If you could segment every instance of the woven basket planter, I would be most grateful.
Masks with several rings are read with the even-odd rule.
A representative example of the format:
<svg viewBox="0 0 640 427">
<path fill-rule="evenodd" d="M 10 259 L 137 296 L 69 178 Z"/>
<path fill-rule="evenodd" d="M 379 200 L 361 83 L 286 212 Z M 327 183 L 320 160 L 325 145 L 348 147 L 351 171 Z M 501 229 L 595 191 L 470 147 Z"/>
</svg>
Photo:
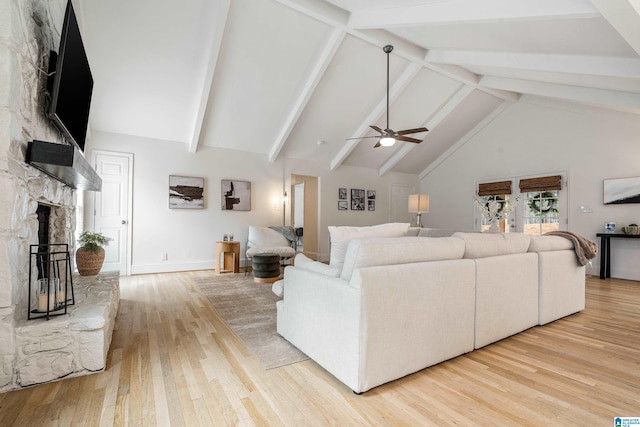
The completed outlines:
<svg viewBox="0 0 640 427">
<path fill-rule="evenodd" d="M 88 250 L 80 248 L 76 252 L 76 263 L 80 276 L 89 276 L 96 275 L 101 271 L 105 256 L 105 251 L 102 247 L 97 254 Z"/>
<path fill-rule="evenodd" d="M 638 226 L 625 226 L 624 228 L 623 226 L 623 230 L 626 234 L 633 235 L 639 235 L 640 233 L 640 227 Z"/>
</svg>

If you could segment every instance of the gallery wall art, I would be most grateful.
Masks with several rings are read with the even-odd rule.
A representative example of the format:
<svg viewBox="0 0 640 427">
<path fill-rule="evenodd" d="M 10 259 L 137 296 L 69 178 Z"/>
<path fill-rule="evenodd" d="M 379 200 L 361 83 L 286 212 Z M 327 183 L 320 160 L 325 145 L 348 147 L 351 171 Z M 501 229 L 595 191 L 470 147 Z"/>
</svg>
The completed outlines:
<svg viewBox="0 0 640 427">
<path fill-rule="evenodd" d="M 633 177 L 629 178 L 605 179 L 603 184 L 604 190 L 604 204 L 617 204 L 640 203 L 640 177 Z"/>
<path fill-rule="evenodd" d="M 247 211 L 251 211 L 251 182 L 247 181 L 231 180 L 221 180 L 221 206 L 222 210 Z"/>
<path fill-rule="evenodd" d="M 350 209 L 353 211 L 375 211 L 376 199 L 376 190 L 350 189 L 350 193 L 351 197 L 350 202 Z M 348 190 L 345 186 L 338 188 L 338 210 L 345 211 L 349 210 Z"/>
<path fill-rule="evenodd" d="M 169 178 L 169 208 L 174 209 L 204 209 L 204 178 L 200 177 L 193 177 L 170 175 Z"/>
</svg>

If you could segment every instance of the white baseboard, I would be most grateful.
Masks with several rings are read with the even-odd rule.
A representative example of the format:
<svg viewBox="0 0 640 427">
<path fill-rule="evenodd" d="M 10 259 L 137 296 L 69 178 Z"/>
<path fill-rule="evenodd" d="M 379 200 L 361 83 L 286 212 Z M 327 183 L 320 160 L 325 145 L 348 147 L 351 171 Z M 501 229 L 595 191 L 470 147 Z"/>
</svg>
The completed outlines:
<svg viewBox="0 0 640 427">
<path fill-rule="evenodd" d="M 166 263 L 166 262 L 150 264 L 136 265 L 135 264 L 131 266 L 131 274 L 140 274 L 163 273 L 183 271 L 204 270 L 210 269 L 211 270 L 215 269 L 215 263 L 212 259 L 208 261 L 187 262 L 179 263 Z"/>
</svg>

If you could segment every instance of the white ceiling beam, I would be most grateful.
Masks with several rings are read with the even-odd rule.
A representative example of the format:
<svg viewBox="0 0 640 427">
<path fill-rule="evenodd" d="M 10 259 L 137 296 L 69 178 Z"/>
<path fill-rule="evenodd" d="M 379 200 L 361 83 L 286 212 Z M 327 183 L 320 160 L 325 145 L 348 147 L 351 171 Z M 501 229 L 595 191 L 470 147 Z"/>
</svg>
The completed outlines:
<svg viewBox="0 0 640 427">
<path fill-rule="evenodd" d="M 419 180 L 423 179 L 458 150 L 470 141 L 474 137 L 506 111 L 511 106 L 515 104 L 513 102 L 506 101 L 501 104 L 473 128 L 469 131 L 453 145 L 435 160 L 428 165 L 419 175 Z"/>
<path fill-rule="evenodd" d="M 454 64 L 466 66 L 495 67 L 535 71 L 565 73 L 599 76 L 640 79 L 640 59 L 630 58 L 550 54 L 533 54 L 513 52 L 478 51 L 448 50 L 430 50 L 426 55 L 426 61 L 435 63 Z"/>
<path fill-rule="evenodd" d="M 424 123 L 424 126 L 431 131 L 434 129 L 461 104 L 475 89 L 475 87 L 464 85 L 438 110 L 437 110 L 435 114 Z M 407 155 L 417 147 L 417 144 L 411 143 L 405 143 L 403 147 L 396 151 L 378 170 L 379 175 L 382 176 L 391 169 Z M 423 140 L 428 139 L 429 134 L 427 134 Z"/>
<path fill-rule="evenodd" d="M 393 85 L 389 90 L 389 105 L 395 100 L 415 77 L 422 67 L 414 63 L 410 63 L 405 69 L 400 77 L 395 81 Z M 377 121 L 386 110 L 387 106 L 386 94 L 358 127 L 356 131 L 350 138 L 360 138 L 367 135 L 370 130 L 369 126 Z M 358 144 L 359 140 L 347 140 L 342 148 L 332 160 L 330 164 L 330 170 L 334 170 L 343 163 L 343 162 Z"/>
<path fill-rule="evenodd" d="M 376 29 L 368 30 L 362 30 L 350 27 L 348 24 L 350 13 L 323 1 L 311 0 L 273 0 L 326 24 L 345 31 L 351 35 L 381 48 L 388 44 L 393 44 L 395 54 L 411 62 L 416 63 L 433 71 L 467 85 L 471 85 L 480 90 L 504 100 L 517 102 L 518 94 L 482 87 L 477 84 L 480 77 L 458 66 L 436 64 L 425 60 L 426 50 L 386 31 Z"/>
<path fill-rule="evenodd" d="M 325 1 L 309 0 L 273 0 L 278 3 L 288 7 L 312 18 L 329 25 L 346 31 L 350 13 Z"/>
<path fill-rule="evenodd" d="M 590 88 L 557 84 L 488 76 L 481 78 L 481 84 L 486 86 L 504 90 L 516 91 L 525 94 L 537 95 L 542 96 L 599 106 L 605 108 L 620 111 L 635 113 L 640 113 L 640 94 L 636 93 Z"/>
<path fill-rule="evenodd" d="M 200 100 L 198 106 L 197 113 L 191 138 L 188 149 L 190 153 L 195 153 L 198 147 L 204 118 L 206 111 L 221 46 L 228 15 L 230 4 L 230 0 L 222 0 L 215 3 L 213 12 L 216 17 L 213 27 L 213 32 L 209 47 L 209 56 L 208 63 L 200 93 Z"/>
<path fill-rule="evenodd" d="M 356 29 L 383 28 L 422 25 L 438 24 L 480 22 L 491 22 L 509 20 L 533 20 L 567 18 L 587 18 L 599 16 L 597 10 L 586 0 L 565 0 L 561 1 L 553 0 L 485 0 L 481 1 L 473 0 L 452 0 L 405 6 L 358 10 L 352 12 L 349 21 L 349 26 Z"/>
<path fill-rule="evenodd" d="M 303 86 L 295 100 L 270 150 L 269 157 L 269 162 L 274 162 L 278 157 L 296 123 L 303 111 L 330 63 L 347 33 L 339 29 L 334 29 L 330 35 L 323 49 L 317 58 L 307 77 Z"/>
<path fill-rule="evenodd" d="M 630 4 L 629 0 L 591 0 L 591 2 L 604 18 L 636 52 L 640 55 L 640 1 L 634 0 Z"/>
</svg>

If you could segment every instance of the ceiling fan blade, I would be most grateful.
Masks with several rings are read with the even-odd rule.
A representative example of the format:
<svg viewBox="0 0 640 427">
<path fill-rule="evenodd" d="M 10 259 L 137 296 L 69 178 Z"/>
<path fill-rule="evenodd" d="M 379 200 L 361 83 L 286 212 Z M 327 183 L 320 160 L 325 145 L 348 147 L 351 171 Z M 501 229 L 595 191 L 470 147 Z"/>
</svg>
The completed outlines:
<svg viewBox="0 0 640 427">
<path fill-rule="evenodd" d="M 374 146 L 374 148 L 378 148 L 378 147 L 382 146 L 379 140 Z"/>
<path fill-rule="evenodd" d="M 384 134 L 384 131 L 380 128 L 379 127 L 374 125 L 370 125 L 370 129 L 371 128 L 378 132 L 382 134 Z"/>
<path fill-rule="evenodd" d="M 410 142 L 417 143 L 421 143 L 422 141 L 422 140 L 410 137 L 399 135 L 397 137 L 396 135 L 396 140 Z"/>
<path fill-rule="evenodd" d="M 354 138 L 348 138 L 344 140 L 354 140 L 370 138 L 380 138 L 380 136 L 379 135 L 375 135 L 373 136 L 366 136 Z"/>
<path fill-rule="evenodd" d="M 415 133 L 424 132 L 428 131 L 428 129 L 424 127 L 419 127 L 421 128 L 418 128 L 403 130 L 397 132 L 397 135 L 406 135 Z"/>
</svg>

